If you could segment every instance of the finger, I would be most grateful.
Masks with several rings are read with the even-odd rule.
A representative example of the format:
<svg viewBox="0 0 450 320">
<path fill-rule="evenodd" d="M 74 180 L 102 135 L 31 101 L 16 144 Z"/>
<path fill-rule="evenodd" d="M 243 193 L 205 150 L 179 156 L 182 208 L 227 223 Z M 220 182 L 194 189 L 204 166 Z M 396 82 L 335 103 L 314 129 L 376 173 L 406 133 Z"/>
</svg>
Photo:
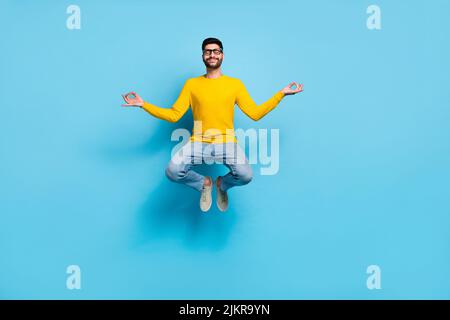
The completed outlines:
<svg viewBox="0 0 450 320">
<path fill-rule="evenodd" d="M 138 99 L 137 98 L 133 93 L 129 93 L 126 97 L 128 103 L 134 102 Z"/>
<path fill-rule="evenodd" d="M 124 96 L 128 99 L 133 99 L 135 97 L 135 93 L 134 92 L 130 92 L 128 93 Z M 134 97 L 129 97 L 132 96 Z"/>
<path fill-rule="evenodd" d="M 130 95 L 134 96 L 133 97 L 133 98 L 137 98 L 138 96 L 136 92 L 132 91 L 131 93 L 130 91 Z"/>
<path fill-rule="evenodd" d="M 296 94 L 303 91 L 303 86 L 301 85 L 295 90 L 294 94 Z"/>
</svg>

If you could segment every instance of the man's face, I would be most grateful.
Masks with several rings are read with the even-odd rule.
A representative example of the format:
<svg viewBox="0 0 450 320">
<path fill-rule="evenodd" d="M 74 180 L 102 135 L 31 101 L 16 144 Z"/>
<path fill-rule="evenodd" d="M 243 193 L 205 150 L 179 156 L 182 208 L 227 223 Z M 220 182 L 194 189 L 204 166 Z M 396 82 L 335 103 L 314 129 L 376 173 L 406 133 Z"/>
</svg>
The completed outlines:
<svg viewBox="0 0 450 320">
<path fill-rule="evenodd" d="M 217 44 L 209 44 L 205 46 L 202 57 L 204 63 L 207 68 L 216 69 L 220 67 L 222 63 L 224 54 L 220 48 Z"/>
</svg>

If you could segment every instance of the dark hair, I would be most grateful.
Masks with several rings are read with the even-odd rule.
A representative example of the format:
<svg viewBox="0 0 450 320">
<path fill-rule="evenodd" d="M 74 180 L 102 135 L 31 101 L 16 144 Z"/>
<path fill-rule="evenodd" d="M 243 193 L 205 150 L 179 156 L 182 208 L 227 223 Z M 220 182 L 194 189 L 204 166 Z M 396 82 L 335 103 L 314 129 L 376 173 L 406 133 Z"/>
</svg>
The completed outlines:
<svg viewBox="0 0 450 320">
<path fill-rule="evenodd" d="M 219 45 L 219 46 L 223 51 L 223 47 L 222 43 L 219 39 L 215 38 L 207 38 L 203 41 L 202 46 L 202 51 L 204 50 L 206 45 L 211 44 L 215 44 Z"/>
</svg>

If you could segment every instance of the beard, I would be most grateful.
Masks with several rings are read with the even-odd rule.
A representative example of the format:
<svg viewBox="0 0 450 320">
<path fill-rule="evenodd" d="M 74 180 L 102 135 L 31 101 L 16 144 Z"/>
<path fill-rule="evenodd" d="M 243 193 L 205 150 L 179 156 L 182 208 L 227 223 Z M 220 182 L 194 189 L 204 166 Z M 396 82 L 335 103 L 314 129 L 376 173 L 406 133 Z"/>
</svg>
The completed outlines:
<svg viewBox="0 0 450 320">
<path fill-rule="evenodd" d="M 212 58 L 210 57 L 206 59 L 204 57 L 203 61 L 206 67 L 212 69 L 216 69 L 220 68 L 220 67 L 222 63 L 222 59 L 218 58 Z"/>
</svg>

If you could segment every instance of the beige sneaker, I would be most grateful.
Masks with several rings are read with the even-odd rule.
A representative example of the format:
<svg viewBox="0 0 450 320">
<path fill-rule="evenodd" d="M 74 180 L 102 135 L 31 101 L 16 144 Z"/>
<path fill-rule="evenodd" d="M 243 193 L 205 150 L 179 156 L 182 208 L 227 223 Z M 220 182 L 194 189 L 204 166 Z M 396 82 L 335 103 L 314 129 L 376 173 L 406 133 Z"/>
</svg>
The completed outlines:
<svg viewBox="0 0 450 320">
<path fill-rule="evenodd" d="M 222 191 L 219 187 L 220 186 L 222 177 L 220 175 L 216 180 L 216 188 L 217 192 L 216 193 L 216 203 L 219 210 L 223 212 L 227 210 L 228 208 L 228 196 L 226 191 Z"/>
<path fill-rule="evenodd" d="M 212 194 L 213 182 L 211 177 L 204 177 L 211 181 L 211 185 L 207 186 L 204 185 L 201 192 L 200 201 L 200 208 L 203 212 L 207 212 L 210 208 L 212 204 Z"/>
</svg>

